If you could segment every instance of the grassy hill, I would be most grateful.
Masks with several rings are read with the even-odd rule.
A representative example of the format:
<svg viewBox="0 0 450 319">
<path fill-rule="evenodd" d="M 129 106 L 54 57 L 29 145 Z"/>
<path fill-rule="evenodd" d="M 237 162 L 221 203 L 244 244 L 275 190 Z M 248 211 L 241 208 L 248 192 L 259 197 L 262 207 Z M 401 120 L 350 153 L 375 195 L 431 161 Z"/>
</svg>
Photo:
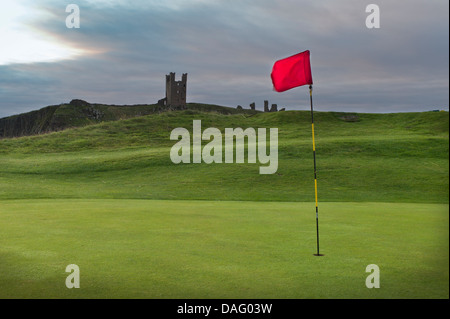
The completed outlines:
<svg viewBox="0 0 450 319">
<path fill-rule="evenodd" d="M 449 112 L 434 112 L 391 114 L 351 114 L 328 112 L 315 112 L 315 121 L 319 196 L 321 257 L 312 256 L 316 251 L 313 166 L 310 115 L 306 110 L 271 113 L 251 112 L 193 103 L 188 110 L 157 112 L 142 116 L 87 125 L 46 134 L 0 140 L 0 298 L 287 298 L 436 298 L 449 299 L 448 201 L 449 197 Z M 202 128 L 215 127 L 224 132 L 224 128 L 278 128 L 278 171 L 271 175 L 259 175 L 259 164 L 172 164 L 169 154 L 174 143 L 169 137 L 174 128 L 183 127 L 192 132 L 193 120 L 202 120 Z M 80 266 L 81 285 L 80 289 L 68 289 L 64 283 L 68 274 L 64 271 L 69 263 Z M 380 267 L 381 289 L 366 289 L 366 266 L 374 263 Z"/>
<path fill-rule="evenodd" d="M 272 113 L 240 113 L 234 109 L 193 103 L 188 110 L 163 112 L 127 119 L 106 122 L 42 135 L 0 140 L 0 199 L 55 198 L 201 199 L 206 200 L 309 201 L 314 199 L 310 113 L 306 111 L 291 111 Z M 448 125 L 449 117 L 448 112 L 434 112 L 387 114 L 350 114 L 330 112 L 316 112 L 315 121 L 319 195 L 319 201 L 363 201 L 448 203 L 449 193 L 448 157 L 449 153 Z M 185 127 L 191 132 L 193 119 L 202 120 L 202 130 L 211 127 L 219 128 L 223 133 L 225 128 L 279 128 L 279 163 L 277 172 L 272 175 L 259 175 L 259 164 L 173 164 L 169 156 L 171 147 L 176 143 L 168 138 L 175 127 Z"/>
<path fill-rule="evenodd" d="M 163 106 L 155 104 L 121 105 L 109 105 L 94 103 L 89 103 L 80 99 L 75 99 L 68 103 L 48 106 L 38 110 L 2 118 L 0 118 L 0 138 L 28 136 L 47 133 L 64 130 L 68 128 L 81 127 L 89 125 L 152 114 L 183 109 L 183 107 Z M 187 108 L 209 112 L 218 112 L 222 114 L 255 114 L 256 111 L 245 109 L 238 110 L 233 108 L 206 104 L 188 103 Z"/>
</svg>

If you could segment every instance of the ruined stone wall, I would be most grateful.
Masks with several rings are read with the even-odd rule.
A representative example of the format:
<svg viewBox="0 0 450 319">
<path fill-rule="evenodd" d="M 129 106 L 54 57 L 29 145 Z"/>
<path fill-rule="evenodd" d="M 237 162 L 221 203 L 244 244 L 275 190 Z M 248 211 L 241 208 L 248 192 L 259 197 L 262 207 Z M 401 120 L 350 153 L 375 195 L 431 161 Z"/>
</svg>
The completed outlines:
<svg viewBox="0 0 450 319">
<path fill-rule="evenodd" d="M 183 73 L 181 81 L 175 81 L 175 73 L 172 72 L 168 75 L 166 75 L 166 101 L 167 105 L 178 106 L 186 106 L 186 95 L 187 77 L 187 73 Z"/>
</svg>

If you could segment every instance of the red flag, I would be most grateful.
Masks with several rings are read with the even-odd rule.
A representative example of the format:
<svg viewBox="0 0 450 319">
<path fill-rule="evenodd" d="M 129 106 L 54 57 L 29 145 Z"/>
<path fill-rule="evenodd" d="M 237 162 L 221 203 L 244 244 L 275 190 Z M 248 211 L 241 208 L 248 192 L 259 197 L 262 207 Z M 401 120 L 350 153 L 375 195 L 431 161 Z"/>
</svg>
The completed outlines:
<svg viewBox="0 0 450 319">
<path fill-rule="evenodd" d="M 274 88 L 277 92 L 281 92 L 300 86 L 308 84 L 313 84 L 311 72 L 310 61 L 310 50 L 305 51 L 284 59 L 275 62 L 272 71 L 271 76 Z"/>
</svg>

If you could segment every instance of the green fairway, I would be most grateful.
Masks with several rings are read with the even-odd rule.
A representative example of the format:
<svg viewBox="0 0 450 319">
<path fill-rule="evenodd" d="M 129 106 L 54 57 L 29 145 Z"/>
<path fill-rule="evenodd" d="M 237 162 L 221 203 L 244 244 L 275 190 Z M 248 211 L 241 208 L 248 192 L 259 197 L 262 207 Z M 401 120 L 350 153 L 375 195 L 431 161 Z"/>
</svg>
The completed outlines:
<svg viewBox="0 0 450 319">
<path fill-rule="evenodd" d="M 175 199 L 275 201 L 310 201 L 314 199 L 310 112 L 293 112 L 261 113 L 251 117 L 202 112 L 190 110 L 181 112 L 171 112 L 106 123 L 44 135 L 0 140 L 0 199 L 67 198 Z M 342 113 L 316 113 L 316 146 L 320 201 L 340 201 L 449 203 L 449 159 L 448 112 L 435 112 L 392 114 L 359 114 L 360 122 L 346 122 L 341 119 Z M 193 119 L 202 120 L 202 128 L 215 127 L 222 131 L 226 128 L 278 128 L 278 171 L 273 175 L 259 175 L 259 164 L 215 164 L 173 164 L 169 157 L 170 151 L 175 142 L 169 139 L 171 129 L 182 127 L 192 130 Z"/>
<path fill-rule="evenodd" d="M 315 117 L 321 253 L 326 256 L 316 258 L 316 237 L 313 168 L 310 114 L 305 111 L 249 114 L 222 114 L 218 106 L 210 112 L 203 111 L 210 106 L 191 104 L 189 110 L 157 114 L 75 128 L 43 135 L 0 140 L 0 298 L 449 298 L 449 157 L 448 112 L 434 112 L 391 114 L 351 114 L 359 119 L 353 123 L 343 120 L 344 113 L 316 112 Z M 171 131 L 179 126 L 192 130 L 193 120 L 202 120 L 202 128 L 214 127 L 224 132 L 225 128 L 278 128 L 278 171 L 270 175 L 259 175 L 260 163 L 173 164 L 169 156 L 171 148 L 176 142 L 169 139 Z M 71 263 L 80 267 L 80 289 L 66 289 L 66 267 Z M 369 289 L 365 286 L 366 267 L 371 264 L 379 265 L 381 287 Z"/>
<path fill-rule="evenodd" d="M 5 298 L 449 298 L 448 205 L 432 204 L 350 203 L 325 203 L 321 205 L 321 241 L 324 257 L 315 257 L 315 236 L 314 205 L 309 203 L 122 200 L 15 200 L 2 202 L 0 209 L 2 220 L 0 228 L 0 266 L 2 273 L 0 280 L 0 297 Z M 65 266 L 76 263 L 80 269 L 80 289 L 68 289 L 65 285 Z M 369 263 L 380 266 L 380 289 L 369 289 L 365 287 L 366 267 Z"/>
</svg>

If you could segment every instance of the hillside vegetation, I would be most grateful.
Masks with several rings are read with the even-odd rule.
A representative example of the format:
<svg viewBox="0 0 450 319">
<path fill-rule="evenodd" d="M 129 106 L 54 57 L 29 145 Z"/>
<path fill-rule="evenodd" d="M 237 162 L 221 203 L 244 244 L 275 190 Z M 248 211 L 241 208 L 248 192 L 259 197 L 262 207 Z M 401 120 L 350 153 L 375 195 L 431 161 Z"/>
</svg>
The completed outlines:
<svg viewBox="0 0 450 319">
<path fill-rule="evenodd" d="M 0 138 L 28 136 L 47 133 L 64 130 L 68 128 L 82 127 L 89 125 L 152 114 L 184 109 L 183 107 L 161 106 L 156 104 L 120 105 L 109 105 L 94 103 L 89 103 L 82 100 L 75 99 L 68 103 L 48 106 L 38 110 L 2 118 L 0 118 Z M 218 112 L 222 114 L 255 114 L 255 111 L 241 109 L 239 110 L 227 107 L 212 105 L 192 103 L 188 103 L 187 108 L 199 110 L 207 112 Z"/>
<path fill-rule="evenodd" d="M 0 139 L 0 270 L 0 298 L 269 298 L 306 299 L 329 298 L 381 299 L 392 298 L 449 298 L 449 218 L 448 209 L 449 187 L 449 112 L 434 112 L 391 114 L 355 114 L 315 112 L 315 121 L 320 221 L 320 256 L 316 258 L 316 232 L 314 201 L 314 180 L 310 113 L 306 111 L 290 111 L 271 113 L 244 111 L 212 105 L 190 104 L 187 110 L 166 110 L 114 121 L 107 121 L 40 135 Z M 182 127 L 192 133 L 193 120 L 201 120 L 202 128 L 216 127 L 224 134 L 225 128 L 278 128 L 278 171 L 270 175 L 259 175 L 260 163 L 173 164 L 170 158 L 170 150 L 177 141 L 169 139 L 172 129 Z M 81 289 L 67 289 L 65 268 L 72 263 L 81 268 Z M 366 266 L 377 264 L 381 270 L 381 289 L 366 289 Z M 68 115 L 69 122 L 77 117 Z"/>
<path fill-rule="evenodd" d="M 155 112 L 148 115 L 113 121 L 104 121 L 97 124 L 40 135 L 0 140 L 0 199 L 66 198 L 192 199 L 215 200 L 284 201 L 314 201 L 314 189 L 310 113 L 306 111 L 291 111 L 272 113 L 251 112 L 192 103 L 188 110 Z M 332 112 L 315 112 L 315 122 L 319 201 L 427 202 L 432 203 L 449 203 L 449 157 L 448 112 L 403 113 L 393 114 L 352 114 L 348 114 Z M 278 128 L 278 145 L 279 159 L 277 173 L 270 175 L 259 175 L 260 163 L 228 164 L 173 164 L 170 159 L 170 149 L 176 142 L 169 139 L 173 128 L 183 127 L 192 132 L 192 120 L 202 120 L 202 128 L 215 127 L 224 132 L 225 128 Z"/>
</svg>

